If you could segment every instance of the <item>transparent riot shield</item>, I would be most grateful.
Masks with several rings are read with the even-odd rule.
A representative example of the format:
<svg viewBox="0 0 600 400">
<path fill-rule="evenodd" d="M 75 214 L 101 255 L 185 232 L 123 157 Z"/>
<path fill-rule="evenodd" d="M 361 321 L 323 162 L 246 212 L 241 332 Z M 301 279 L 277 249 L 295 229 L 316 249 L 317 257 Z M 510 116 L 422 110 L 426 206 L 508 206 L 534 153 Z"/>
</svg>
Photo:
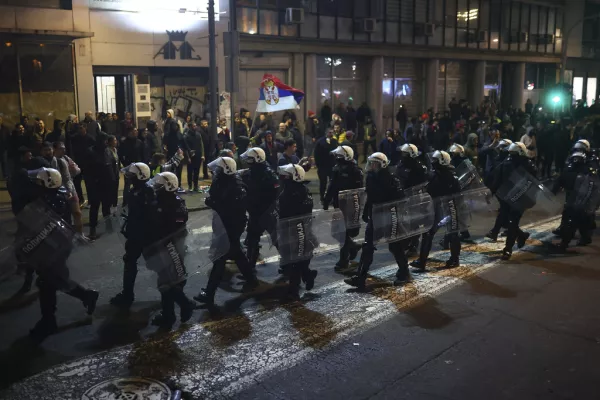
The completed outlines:
<svg viewBox="0 0 600 400">
<path fill-rule="evenodd" d="M 359 188 L 339 192 L 338 201 L 340 210 L 343 214 L 346 226 L 346 229 L 360 228 L 362 222 L 362 215 L 366 201 L 366 195 L 365 188 Z"/>
<path fill-rule="evenodd" d="M 372 213 L 374 244 L 382 244 L 389 243 L 401 240 L 421 234 L 430 230 L 433 225 L 434 210 L 432 200 L 428 193 L 422 193 L 392 202 L 377 204 L 373 205 Z"/>
<path fill-rule="evenodd" d="M 37 200 L 27 205 L 16 217 L 17 227 L 15 240 L 13 245 L 16 259 L 21 263 L 25 263 L 40 273 L 43 273 L 54 268 L 60 263 L 65 263 L 73 248 L 73 240 L 75 236 L 75 232 L 72 227 L 63 220 L 42 200 Z"/>
<path fill-rule="evenodd" d="M 404 193 L 405 197 L 410 197 L 412 196 L 426 193 L 428 182 L 423 182 L 423 183 L 410 187 L 404 189 Z"/>
<path fill-rule="evenodd" d="M 488 191 L 485 187 L 480 189 L 470 190 L 434 199 L 435 207 L 435 220 L 438 228 L 445 228 L 447 233 L 462 232 L 468 230 L 472 223 L 472 221 L 478 214 L 492 211 L 492 207 L 489 202 L 487 197 Z"/>
<path fill-rule="evenodd" d="M 15 256 L 15 249 L 13 245 L 16 237 L 17 223 L 16 218 L 10 218 L 6 220 L 3 220 L 0 226 L 0 282 L 15 273 L 18 262 Z"/>
<path fill-rule="evenodd" d="M 159 290 L 164 290 L 187 279 L 192 275 L 206 271 L 213 262 L 224 256 L 229 252 L 230 244 L 225 228 L 220 217 L 216 212 L 210 210 L 189 221 L 185 227 L 145 247 L 142 253 L 147 268 L 157 274 L 157 286 Z"/>
<path fill-rule="evenodd" d="M 461 191 L 478 189 L 484 187 L 483 179 L 480 176 L 475 167 L 470 160 L 466 159 L 456 167 L 455 172 L 460 185 Z"/>
<path fill-rule="evenodd" d="M 570 197 L 567 203 L 569 207 L 587 214 L 594 214 L 600 205 L 600 178 L 596 175 L 578 175 L 575 182 L 573 193 Z"/>
<path fill-rule="evenodd" d="M 345 240 L 345 220 L 343 215 L 340 210 L 332 210 L 328 211 L 320 210 L 311 214 L 300 216 L 287 218 L 278 220 L 277 227 L 277 246 L 280 256 L 280 261 L 282 265 L 308 260 L 314 256 L 339 250 Z"/>
<path fill-rule="evenodd" d="M 562 204 L 557 200 L 556 196 L 537 179 L 530 174 L 523 168 L 517 168 L 510 176 L 500 187 L 496 194 L 498 198 L 508 204 L 508 206 L 517 211 L 524 212 L 530 209 L 536 220 L 542 220 L 557 215 L 562 208 Z"/>
</svg>

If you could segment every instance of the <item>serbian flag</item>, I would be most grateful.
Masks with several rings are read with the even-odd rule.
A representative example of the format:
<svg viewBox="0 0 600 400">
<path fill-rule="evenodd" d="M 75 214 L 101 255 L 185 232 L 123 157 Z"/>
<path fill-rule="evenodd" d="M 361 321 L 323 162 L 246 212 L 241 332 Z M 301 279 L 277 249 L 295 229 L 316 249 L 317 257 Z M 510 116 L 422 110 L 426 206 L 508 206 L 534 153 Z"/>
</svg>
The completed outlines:
<svg viewBox="0 0 600 400">
<path fill-rule="evenodd" d="M 259 98 L 256 112 L 273 112 L 298 108 L 300 103 L 304 96 L 304 92 L 300 90 L 290 87 L 283 83 L 276 77 L 270 74 L 265 74 L 262 79 Z"/>
</svg>

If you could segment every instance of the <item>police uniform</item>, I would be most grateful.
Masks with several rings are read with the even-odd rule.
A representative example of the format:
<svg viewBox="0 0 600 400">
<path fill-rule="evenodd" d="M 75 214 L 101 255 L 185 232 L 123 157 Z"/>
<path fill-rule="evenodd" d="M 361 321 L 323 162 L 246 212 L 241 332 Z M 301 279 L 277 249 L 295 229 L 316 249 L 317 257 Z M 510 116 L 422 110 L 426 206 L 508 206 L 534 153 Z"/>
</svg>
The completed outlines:
<svg viewBox="0 0 600 400">
<path fill-rule="evenodd" d="M 226 265 L 226 260 L 230 259 L 235 261 L 236 265 L 246 281 L 246 287 L 256 286 L 257 282 L 247 258 L 240 245 L 240 239 L 246 227 L 247 219 L 245 205 L 247 201 L 247 188 L 239 176 L 235 174 L 229 175 L 221 172 L 214 175 L 205 204 L 218 214 L 225 228 L 229 241 L 230 246 L 228 254 L 214 262 L 207 285 L 194 299 L 202 303 L 213 304 L 216 291 L 221 281 Z"/>
<path fill-rule="evenodd" d="M 259 254 L 259 245 L 261 236 L 265 230 L 271 232 L 276 228 L 274 227 L 276 217 L 274 214 L 279 185 L 279 181 L 277 176 L 267 163 L 251 163 L 248 168 L 241 176 L 248 190 L 247 195 L 246 205 L 249 217 L 248 223 L 246 240 L 247 244 L 247 255 L 251 268 L 255 269 Z"/>
<path fill-rule="evenodd" d="M 313 200 L 312 195 L 304 182 L 297 182 L 292 179 L 283 179 L 281 192 L 277 200 L 277 207 L 280 220 L 281 219 L 311 214 L 313 209 Z M 306 283 L 306 290 L 312 289 L 317 272 L 309 269 L 311 259 L 294 262 L 288 266 L 290 280 L 289 281 L 289 295 L 294 298 L 298 297 L 299 288 L 302 280 Z"/>
<path fill-rule="evenodd" d="M 356 275 L 344 281 L 348 284 L 357 287 L 360 289 L 364 288 L 366 278 L 373 260 L 374 253 L 376 249 L 374 245 L 374 231 L 372 210 L 374 204 L 385 203 L 400 199 L 404 196 L 400 180 L 396 175 L 391 173 L 389 168 L 382 168 L 377 171 L 368 171 L 366 179 L 366 188 L 367 198 L 363 213 L 363 219 L 367 224 L 365 232 L 365 241 L 362 247 L 362 251 L 360 260 Z M 405 282 L 409 277 L 408 268 L 408 262 L 405 253 L 405 241 L 396 241 L 388 245 L 389 250 L 393 255 L 398 265 L 398 270 L 396 276 L 397 283 Z"/>
<path fill-rule="evenodd" d="M 354 160 L 349 161 L 339 158 L 333 170 L 325 196 L 323 206 L 326 211 L 330 204 L 339 209 L 339 192 L 346 190 L 357 189 L 363 187 L 363 173 Z M 360 228 L 346 229 L 345 241 L 340 251 L 340 259 L 336 264 L 336 268 L 346 268 L 351 260 L 355 258 L 361 246 L 353 241 L 352 238 L 356 237 L 359 233 Z"/>
</svg>

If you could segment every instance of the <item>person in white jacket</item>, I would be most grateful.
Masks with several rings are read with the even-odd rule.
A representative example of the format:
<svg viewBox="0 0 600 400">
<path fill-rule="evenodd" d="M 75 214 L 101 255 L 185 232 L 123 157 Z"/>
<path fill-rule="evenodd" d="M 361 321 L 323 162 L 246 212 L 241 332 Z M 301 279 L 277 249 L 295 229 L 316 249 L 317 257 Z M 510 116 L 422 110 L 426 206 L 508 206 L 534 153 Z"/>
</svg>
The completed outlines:
<svg viewBox="0 0 600 400">
<path fill-rule="evenodd" d="M 534 160 L 534 163 L 537 158 L 537 152 L 536 133 L 536 129 L 530 129 L 527 133 L 522 136 L 520 141 L 527 147 L 527 154 L 529 158 Z"/>
</svg>

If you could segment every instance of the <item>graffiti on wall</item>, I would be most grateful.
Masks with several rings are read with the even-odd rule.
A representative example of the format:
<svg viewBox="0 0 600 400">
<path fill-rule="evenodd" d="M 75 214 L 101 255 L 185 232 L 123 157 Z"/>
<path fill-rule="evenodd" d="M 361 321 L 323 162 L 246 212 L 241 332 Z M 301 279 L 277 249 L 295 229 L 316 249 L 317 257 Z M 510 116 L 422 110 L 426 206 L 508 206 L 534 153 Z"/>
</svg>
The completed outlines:
<svg viewBox="0 0 600 400">
<path fill-rule="evenodd" d="M 152 118 L 157 121 L 162 119 L 168 109 L 173 109 L 177 117 L 182 120 L 185 120 L 186 116 L 190 115 L 192 119 L 198 122 L 203 118 L 206 101 L 206 87 L 202 86 L 192 87 L 188 86 L 172 85 L 167 84 L 163 87 L 155 87 L 151 88 L 151 106 Z"/>
</svg>

